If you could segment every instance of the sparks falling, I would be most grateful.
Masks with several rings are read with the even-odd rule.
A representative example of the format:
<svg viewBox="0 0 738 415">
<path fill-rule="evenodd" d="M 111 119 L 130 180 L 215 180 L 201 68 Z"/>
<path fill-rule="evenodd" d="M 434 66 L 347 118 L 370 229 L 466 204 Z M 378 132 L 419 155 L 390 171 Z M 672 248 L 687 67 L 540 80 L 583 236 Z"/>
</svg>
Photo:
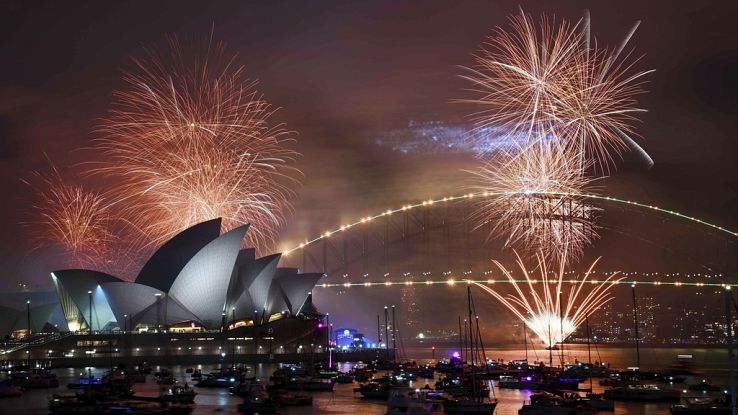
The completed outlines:
<svg viewBox="0 0 738 415">
<path fill-rule="evenodd" d="M 622 43 L 613 49 L 601 48 L 591 40 L 589 14 L 575 24 L 542 17 L 538 26 L 521 10 L 520 14 L 510 18 L 510 30 L 497 28 L 476 58 L 477 66 L 463 77 L 471 82 L 477 97 L 460 101 L 477 105 L 480 109 L 472 115 L 478 125 L 476 131 L 482 133 L 490 127 L 502 127 L 508 131 L 518 148 L 483 156 L 485 163 L 479 170 L 472 172 L 474 179 L 472 190 L 506 195 L 482 204 L 473 215 L 479 225 L 494 221 L 492 233 L 504 239 L 506 244 L 527 253 L 542 252 L 545 259 L 555 258 L 578 259 L 586 246 L 598 237 L 594 223 L 595 209 L 574 195 L 590 191 L 589 170 L 607 171 L 624 149 L 633 149 L 651 166 L 654 162 L 632 137 L 636 133 L 633 124 L 644 110 L 638 106 L 637 97 L 644 92 L 644 76 L 651 71 L 633 71 L 636 60 L 630 59 L 630 53 L 623 52 L 639 24 L 629 31 Z"/>
<path fill-rule="evenodd" d="M 472 115 L 480 131 L 492 126 L 506 128 L 513 137 L 520 137 L 524 147 L 531 142 L 553 137 L 567 143 L 580 161 L 590 158 L 595 166 L 608 169 L 623 150 L 632 149 L 650 166 L 654 163 L 634 139 L 637 116 L 646 111 L 639 107 L 637 97 L 644 93 L 645 76 L 653 71 L 637 71 L 633 68 L 639 59 L 631 59 L 631 54 L 624 51 L 640 22 L 636 23 L 619 45 L 613 49 L 601 48 L 591 39 L 589 13 L 574 25 L 542 16 L 538 26 L 522 9 L 520 14 L 510 18 L 510 29 L 506 30 L 498 27 L 476 57 L 477 67 L 468 70 L 464 78 L 472 83 L 472 91 L 477 97 L 459 101 L 477 105 L 480 109 Z"/>
<path fill-rule="evenodd" d="M 618 274 L 614 273 L 596 284 L 591 284 L 591 275 L 599 259 L 594 261 L 580 279 L 564 280 L 566 259 L 558 261 L 557 269 L 553 271 L 551 276 L 545 260 L 539 254 L 537 263 L 540 274 L 540 279 L 535 279 L 527 269 L 521 257 L 517 255 L 517 264 L 524 277 L 522 281 L 513 277 L 510 271 L 497 261 L 493 261 L 514 288 L 514 294 L 504 295 L 486 285 L 479 283 L 473 283 L 497 299 L 517 317 L 548 347 L 562 342 L 570 335 L 593 313 L 612 299 L 610 290 L 623 279 L 616 278 Z M 571 286 L 568 292 L 563 291 L 565 282 Z"/>
<path fill-rule="evenodd" d="M 99 130 L 103 136 L 97 147 L 105 156 L 105 162 L 95 166 L 95 173 L 111 180 L 111 190 L 122 207 L 122 216 L 127 219 L 143 241 L 155 246 L 182 230 L 203 221 L 222 216 L 225 230 L 246 223 L 251 223 L 247 244 L 261 250 L 271 249 L 288 210 L 297 172 L 294 163 L 299 154 L 285 146 L 292 134 L 281 125 L 272 123 L 271 118 L 275 110 L 254 88 L 255 82 L 244 79 L 243 68 L 234 64 L 235 57 L 224 59 L 223 47 L 207 44 L 204 50 L 180 47 L 178 39 L 170 39 L 171 52 L 165 55 L 149 49 L 146 59 L 134 59 L 136 69 L 123 77 L 129 88 L 117 93 L 113 108 Z"/>
<path fill-rule="evenodd" d="M 106 198 L 79 185 L 71 184 L 63 180 L 58 170 L 52 163 L 49 174 L 34 172 L 32 181 L 22 180 L 35 190 L 35 201 L 32 207 L 32 216 L 25 223 L 37 244 L 37 248 L 47 247 L 62 250 L 64 266 L 80 268 L 99 268 L 113 238 L 111 232 L 110 206 Z"/>
<path fill-rule="evenodd" d="M 493 194 L 498 196 L 478 199 L 471 218 L 480 227 L 491 221 L 490 238 L 497 237 L 504 239 L 504 246 L 532 255 L 541 254 L 547 260 L 567 259 L 572 260 L 580 258 L 585 247 L 598 238 L 595 222 L 596 209 L 582 199 L 572 195 L 591 190 L 590 180 L 576 164 L 576 159 L 566 154 L 566 150 L 553 143 L 531 145 L 525 152 L 511 153 L 500 152 L 477 171 L 470 171 L 473 179 L 471 189 L 475 192 Z"/>
</svg>

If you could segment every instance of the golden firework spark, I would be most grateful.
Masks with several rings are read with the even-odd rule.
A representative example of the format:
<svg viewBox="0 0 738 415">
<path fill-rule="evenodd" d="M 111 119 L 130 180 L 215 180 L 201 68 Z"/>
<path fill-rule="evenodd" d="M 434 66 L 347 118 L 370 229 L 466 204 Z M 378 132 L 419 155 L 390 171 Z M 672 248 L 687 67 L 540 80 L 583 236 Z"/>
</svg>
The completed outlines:
<svg viewBox="0 0 738 415">
<path fill-rule="evenodd" d="M 24 224 L 29 228 L 39 247 L 62 248 L 65 266 L 80 268 L 96 268 L 100 266 L 112 239 L 109 203 L 102 195 L 86 190 L 83 186 L 70 184 L 63 180 L 57 168 L 52 163 L 49 174 L 34 172 L 35 180 L 30 181 L 22 180 L 35 191 L 36 200 L 33 206 L 32 216 Z"/>
<path fill-rule="evenodd" d="M 590 277 L 599 259 L 595 260 L 580 278 L 564 280 L 566 259 L 562 258 L 551 272 L 544 258 L 539 255 L 536 260 L 541 277 L 537 278 L 526 267 L 521 257 L 517 255 L 517 263 L 524 279 L 516 279 L 509 270 L 498 261 L 492 261 L 510 282 L 514 290 L 513 294 L 504 295 L 484 284 L 474 283 L 499 301 L 517 317 L 548 347 L 562 342 L 570 335 L 594 312 L 613 299 L 609 291 L 622 280 L 617 273 L 610 274 L 607 278 L 594 284 Z M 564 283 L 569 283 L 570 287 L 569 292 L 564 292 Z"/>
<path fill-rule="evenodd" d="M 510 135 L 525 143 L 537 139 L 553 129 L 552 125 L 556 120 L 552 115 L 557 84 L 570 82 L 577 72 L 572 63 L 579 61 L 575 55 L 583 52 L 572 37 L 573 30 L 565 20 L 559 24 L 542 16 L 539 29 L 522 10 L 520 15 L 509 17 L 511 31 L 498 27 L 476 57 L 477 67 L 468 69 L 468 75 L 461 76 L 472 83 L 476 98 L 458 101 L 480 105 L 480 110 L 472 115 L 480 130 L 486 127 L 498 127 L 508 131 Z"/>
<path fill-rule="evenodd" d="M 477 171 L 472 171 L 472 192 L 500 195 L 494 197 L 477 199 L 477 207 L 470 217 L 479 226 L 492 222 L 490 237 L 496 236 L 505 239 L 505 247 L 511 247 L 531 255 L 540 253 L 547 259 L 563 258 L 571 260 L 580 258 L 585 247 L 598 238 L 594 221 L 596 209 L 575 195 L 584 191 L 589 191 L 591 182 L 564 148 L 552 143 L 537 143 L 518 153 L 500 152 Z"/>
<path fill-rule="evenodd" d="M 243 79 L 243 68 L 234 64 L 235 56 L 225 60 L 222 45 L 208 46 L 203 51 L 189 46 L 186 55 L 176 39 L 170 39 L 171 54 L 165 55 L 149 50 L 146 59 L 134 59 L 136 70 L 123 76 L 129 88 L 117 93 L 113 109 L 100 128 L 103 137 L 98 144 L 105 161 L 95 166 L 95 172 L 110 179 L 112 192 L 122 207 L 122 214 L 150 245 L 161 243 L 180 231 L 199 222 L 221 216 L 226 230 L 245 223 L 251 223 L 247 243 L 261 250 L 270 249 L 290 205 L 295 172 L 294 163 L 299 154 L 285 146 L 292 134 L 281 125 L 270 122 L 275 109 L 254 90 L 255 82 Z"/>
<path fill-rule="evenodd" d="M 474 84 L 472 90 L 478 97 L 458 101 L 479 105 L 480 110 L 472 115 L 480 132 L 485 131 L 485 127 L 502 127 L 525 146 L 532 141 L 555 137 L 573 147 L 580 160 L 587 158 L 595 160 L 594 165 L 606 170 L 612 165 L 613 155 L 618 155 L 626 148 L 634 149 L 650 165 L 654 162 L 632 137 L 636 133 L 633 124 L 644 110 L 638 106 L 637 97 L 644 93 L 644 76 L 652 71 L 634 71 L 637 59 L 630 59 L 632 54 L 623 52 L 639 24 L 630 30 L 622 43 L 614 49 L 600 48 L 590 38 L 589 14 L 574 25 L 542 16 L 538 27 L 522 9 L 520 14 L 510 18 L 510 30 L 498 28 L 475 58 L 478 65 L 462 77 Z"/>
</svg>

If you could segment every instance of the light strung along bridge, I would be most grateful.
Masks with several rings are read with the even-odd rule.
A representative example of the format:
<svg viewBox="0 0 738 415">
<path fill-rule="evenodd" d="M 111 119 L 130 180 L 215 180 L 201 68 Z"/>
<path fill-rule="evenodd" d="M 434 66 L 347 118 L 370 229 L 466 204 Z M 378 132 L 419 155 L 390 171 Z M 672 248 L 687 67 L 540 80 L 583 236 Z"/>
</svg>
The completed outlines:
<svg viewBox="0 0 738 415">
<path fill-rule="evenodd" d="M 491 241 L 488 236 L 494 225 L 494 217 L 481 225 L 470 218 L 478 204 L 498 197 L 516 195 L 527 197 L 559 198 L 563 196 L 587 201 L 602 209 L 602 216 L 607 216 L 614 212 L 628 211 L 628 220 L 643 221 L 644 212 L 649 214 L 646 222 L 654 223 L 658 226 L 679 224 L 680 232 L 688 235 L 680 241 L 670 237 L 668 241 L 661 241 L 641 232 L 639 223 L 602 225 L 611 235 L 616 234 L 682 261 L 676 265 L 691 264 L 710 271 L 686 276 L 675 273 L 658 276 L 651 274 L 624 274 L 628 283 L 663 286 L 725 287 L 730 282 L 721 274 L 722 270 L 729 271 L 737 265 L 730 262 L 738 251 L 738 232 L 690 215 L 654 205 L 599 194 L 521 192 L 517 193 L 472 193 L 427 200 L 390 209 L 345 224 L 309 239 L 283 252 L 283 265 L 299 268 L 305 272 L 323 272 L 327 276 L 318 287 L 410 286 L 443 284 L 451 285 L 464 281 L 488 284 L 509 283 L 509 279 L 496 278 L 489 259 L 499 255 L 502 248 L 500 242 Z M 604 277 L 591 279 L 593 284 L 603 281 Z M 699 242 L 707 234 L 708 243 Z"/>
<path fill-rule="evenodd" d="M 724 304 L 724 313 L 711 308 L 711 313 L 730 327 L 733 320 L 732 311 L 736 304 L 733 294 L 733 284 L 738 283 L 719 271 L 735 269 L 735 265 L 720 260 L 732 261 L 738 251 L 738 232 L 693 216 L 651 204 L 594 194 L 544 193 L 521 192 L 513 194 L 471 193 L 409 204 L 364 217 L 313 237 L 284 252 L 283 261 L 288 265 L 310 272 L 323 272 L 327 276 L 317 287 L 347 290 L 353 287 L 398 287 L 402 293 L 404 328 L 411 333 L 416 326 L 416 317 L 421 311 L 413 293 L 416 287 L 451 286 L 477 283 L 485 285 L 543 284 L 542 280 L 500 278 L 501 271 L 490 269 L 490 256 L 498 254 L 490 245 L 489 234 L 496 218 L 491 218 L 481 225 L 470 218 L 476 201 L 511 195 L 550 198 L 566 196 L 590 202 L 606 214 L 613 208 L 630 213 L 629 218 L 645 212 L 658 218 L 660 223 L 672 218 L 687 228 L 685 241 L 665 232 L 668 241 L 658 241 L 639 231 L 639 220 L 603 226 L 610 236 L 618 233 L 627 241 L 681 258 L 685 264 L 695 264 L 710 272 L 684 273 L 672 270 L 665 274 L 622 272 L 618 281 L 607 281 L 610 272 L 597 272 L 603 276 L 589 276 L 585 284 L 611 284 L 626 287 L 633 300 L 633 314 L 636 314 L 636 287 L 695 287 L 693 294 L 701 294 L 703 288 L 721 296 L 704 296 L 706 300 L 719 308 Z M 453 323 L 453 300 L 458 310 L 459 299 L 444 292 L 433 297 L 436 303 L 422 309 L 441 324 Z M 332 298 L 322 306 L 337 310 L 349 310 L 372 304 L 369 293 L 362 291 L 359 295 Z M 730 360 L 730 390 L 736 389 L 733 368 L 733 330 L 726 330 Z M 385 338 L 389 339 L 386 305 L 392 294 L 377 290 L 379 301 L 385 303 Z M 640 367 L 639 338 L 639 323 L 635 318 L 636 362 Z M 583 284 L 574 271 L 568 271 L 571 277 L 562 279 L 562 284 Z M 664 314 L 673 324 L 686 321 L 683 314 L 678 320 L 673 312 Z M 634 259 L 626 258 L 625 266 L 640 263 L 638 247 Z M 705 233 L 713 246 L 702 245 L 699 235 Z M 377 337 L 382 338 L 380 318 L 377 313 Z M 678 296 L 677 301 L 691 301 L 694 297 Z M 695 320 L 693 313 L 685 318 Z M 548 283 L 559 284 L 556 278 Z M 375 300 L 374 308 L 381 310 Z"/>
</svg>

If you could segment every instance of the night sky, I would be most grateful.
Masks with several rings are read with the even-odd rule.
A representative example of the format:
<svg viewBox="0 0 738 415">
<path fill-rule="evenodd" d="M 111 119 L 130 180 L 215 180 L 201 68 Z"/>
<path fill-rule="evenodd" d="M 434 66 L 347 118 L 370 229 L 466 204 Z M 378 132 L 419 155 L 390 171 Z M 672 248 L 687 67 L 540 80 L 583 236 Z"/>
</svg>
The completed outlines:
<svg viewBox="0 0 738 415">
<path fill-rule="evenodd" d="M 0 228 L 1 289 L 12 289 L 18 282 L 49 286 L 48 273 L 53 264 L 42 251 L 32 251 L 27 231 L 20 223 L 26 220 L 32 195 L 21 179 L 46 166 L 44 153 L 63 169 L 75 170 L 75 164 L 91 157 L 84 149 L 95 137 L 94 128 L 107 111 L 114 90 L 124 87 L 120 71 L 131 67 L 130 56 L 140 55 L 144 46 L 164 45 L 168 33 L 187 39 L 206 39 L 210 34 L 238 56 L 237 62 L 245 65 L 247 77 L 259 80 L 259 89 L 271 103 L 282 108 L 275 118 L 300 133 L 295 148 L 304 155 L 297 165 L 305 175 L 280 248 L 356 217 L 413 201 L 462 192 L 465 177 L 460 170 L 476 163 L 472 154 L 398 154 L 374 144 L 375 136 L 386 130 L 401 128 L 411 120 L 461 121 L 472 109 L 449 101 L 464 96 L 460 67 L 473 65 L 472 55 L 495 25 L 503 25 L 519 5 L 534 16 L 544 13 L 575 21 L 587 7 L 592 13 L 592 33 L 604 44 L 616 44 L 637 19 L 643 22 L 630 45 L 643 57 L 637 69 L 655 69 L 641 103 L 648 111 L 638 129 L 656 165 L 649 171 L 628 155 L 611 177 L 599 184 L 603 192 L 687 212 L 733 229 L 738 228 L 738 134 L 738 2 L 616 1 L 612 2 L 558 1 L 518 2 L 489 1 L 255 2 L 17 2 L 0 4 L 2 63 L 0 67 Z M 622 247 L 604 245 L 614 256 L 623 255 Z"/>
</svg>

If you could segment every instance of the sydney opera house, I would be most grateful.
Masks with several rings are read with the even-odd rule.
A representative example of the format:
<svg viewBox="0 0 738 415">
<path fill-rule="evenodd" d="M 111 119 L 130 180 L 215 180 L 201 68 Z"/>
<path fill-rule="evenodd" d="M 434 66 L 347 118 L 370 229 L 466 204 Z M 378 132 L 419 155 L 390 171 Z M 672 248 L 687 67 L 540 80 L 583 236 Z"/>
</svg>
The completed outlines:
<svg viewBox="0 0 738 415">
<path fill-rule="evenodd" d="M 221 234 L 221 219 L 214 219 L 186 229 L 161 246 L 145 264 L 133 283 L 95 270 L 73 269 L 54 271 L 51 276 L 59 302 L 36 307 L 32 310 L 7 310 L 0 318 L 0 336 L 26 331 L 30 322 L 31 333 L 37 333 L 45 327 L 54 309 L 62 314 L 61 324 L 54 325 L 58 332 L 54 346 L 58 351 L 49 350 L 44 353 L 67 355 L 86 346 L 115 345 L 116 352 L 128 346 L 130 354 L 151 355 L 154 347 L 156 352 L 190 350 L 202 351 L 204 346 L 216 350 L 205 340 L 215 340 L 214 333 L 219 333 L 238 344 L 238 349 L 257 351 L 262 347 L 248 341 L 269 340 L 269 348 L 301 348 L 309 342 L 318 343 L 316 332 L 321 316 L 311 303 L 311 290 L 323 275 L 318 273 L 299 273 L 296 268 L 279 268 L 280 253 L 256 259 L 254 249 L 241 249 L 249 225 L 244 225 Z M 225 347 L 220 343 L 218 351 Z"/>
<path fill-rule="evenodd" d="M 278 319 L 301 314 L 312 289 L 323 274 L 299 274 L 295 268 L 278 268 L 279 254 L 256 259 L 254 249 L 240 249 L 249 225 L 242 226 L 220 235 L 221 220 L 215 219 L 194 226 L 182 232 L 163 245 L 145 264 L 134 282 L 128 282 L 111 275 L 95 271 L 74 269 L 53 272 L 52 277 L 69 330 L 107 331 L 114 329 L 151 330 L 182 327 L 210 330 L 226 329 L 246 325 L 261 325 Z"/>
</svg>

